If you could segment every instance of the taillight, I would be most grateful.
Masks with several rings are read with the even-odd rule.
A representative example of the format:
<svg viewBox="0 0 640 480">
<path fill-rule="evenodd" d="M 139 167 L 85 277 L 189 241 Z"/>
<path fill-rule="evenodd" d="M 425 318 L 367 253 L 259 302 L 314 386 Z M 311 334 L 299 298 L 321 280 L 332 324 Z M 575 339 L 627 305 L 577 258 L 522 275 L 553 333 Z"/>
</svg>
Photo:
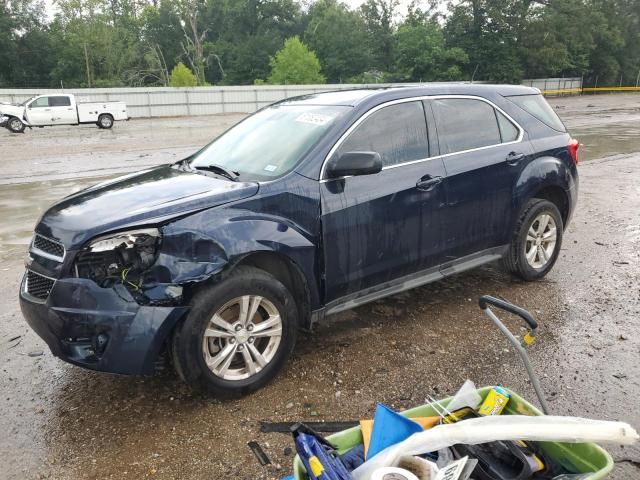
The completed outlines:
<svg viewBox="0 0 640 480">
<path fill-rule="evenodd" d="M 580 144 L 578 140 L 572 138 L 569 142 L 568 146 L 569 152 L 571 156 L 572 159 L 576 165 L 579 163 L 578 151 Z"/>
</svg>

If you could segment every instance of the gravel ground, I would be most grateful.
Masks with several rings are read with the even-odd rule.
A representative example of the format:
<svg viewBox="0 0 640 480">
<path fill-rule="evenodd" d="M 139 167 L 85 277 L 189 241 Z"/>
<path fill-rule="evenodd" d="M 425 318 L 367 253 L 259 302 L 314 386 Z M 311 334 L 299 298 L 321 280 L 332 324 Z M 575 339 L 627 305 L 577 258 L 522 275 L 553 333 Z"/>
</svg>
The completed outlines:
<svg viewBox="0 0 640 480">
<path fill-rule="evenodd" d="M 287 435 L 259 433 L 260 421 L 349 420 L 370 417 L 378 400 L 400 410 L 426 402 L 427 395 L 439 397 L 451 394 L 469 377 L 479 385 L 502 384 L 535 399 L 518 356 L 477 308 L 477 298 L 483 294 L 499 295 L 532 311 L 541 323 L 539 341 L 529 350 L 553 413 L 622 420 L 640 428 L 640 336 L 640 95 L 606 95 L 551 100 L 572 131 L 583 143 L 580 201 L 555 269 L 542 281 L 525 284 L 504 273 L 498 266 L 488 266 L 329 318 L 314 335 L 302 335 L 288 367 L 268 387 L 244 399 L 225 402 L 193 395 L 170 371 L 151 378 L 130 378 L 84 371 L 55 359 L 22 319 L 16 300 L 24 253 L 34 224 L 48 203 L 105 175 L 114 175 L 179 158 L 193 151 L 243 116 L 239 115 L 130 121 L 106 132 L 90 127 L 35 130 L 19 136 L 0 131 L 3 158 L 0 194 L 0 386 L 2 413 L 0 417 L 0 478 L 113 479 L 134 478 L 209 478 L 277 479 L 290 471 L 292 458 L 284 448 L 293 446 Z M 612 479 L 640 478 L 640 447 L 609 448 L 617 462 Z M 245 444 L 257 439 L 274 463 L 262 468 Z M 520 324 L 509 322 L 515 332 Z"/>
</svg>

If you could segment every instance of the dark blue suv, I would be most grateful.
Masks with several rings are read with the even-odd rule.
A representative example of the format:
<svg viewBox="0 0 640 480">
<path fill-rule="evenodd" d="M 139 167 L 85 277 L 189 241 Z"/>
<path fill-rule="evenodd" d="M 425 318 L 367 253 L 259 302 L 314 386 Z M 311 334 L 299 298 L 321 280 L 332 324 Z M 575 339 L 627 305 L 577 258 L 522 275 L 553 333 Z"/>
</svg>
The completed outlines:
<svg viewBox="0 0 640 480">
<path fill-rule="evenodd" d="M 252 115 L 186 160 L 111 180 L 72 195 L 52 206 L 37 223 L 20 295 L 22 311 L 29 324 L 61 359 L 90 369 L 127 374 L 149 374 L 166 356 L 187 383 L 217 394 L 243 394 L 263 386 L 283 366 L 293 348 L 298 329 L 309 329 L 326 316 L 499 259 L 525 281 L 544 277 L 557 259 L 564 231 L 577 201 L 577 145 L 538 90 L 519 86 L 436 84 L 417 87 L 349 90 L 310 95 L 279 102 Z"/>
</svg>

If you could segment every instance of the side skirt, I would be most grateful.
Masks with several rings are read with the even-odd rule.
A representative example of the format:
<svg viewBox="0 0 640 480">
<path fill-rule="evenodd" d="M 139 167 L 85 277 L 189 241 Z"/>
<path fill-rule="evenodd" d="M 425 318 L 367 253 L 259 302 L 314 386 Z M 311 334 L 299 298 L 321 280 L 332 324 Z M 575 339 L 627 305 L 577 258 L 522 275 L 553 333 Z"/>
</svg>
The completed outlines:
<svg viewBox="0 0 640 480">
<path fill-rule="evenodd" d="M 323 308 L 312 312 L 311 319 L 311 326 L 320 321 L 326 316 L 355 308 L 380 299 L 389 296 L 427 284 L 477 267 L 490 262 L 500 259 L 508 249 L 508 244 L 484 250 L 443 264 L 439 266 L 425 270 L 339 298 L 330 302 Z"/>
</svg>

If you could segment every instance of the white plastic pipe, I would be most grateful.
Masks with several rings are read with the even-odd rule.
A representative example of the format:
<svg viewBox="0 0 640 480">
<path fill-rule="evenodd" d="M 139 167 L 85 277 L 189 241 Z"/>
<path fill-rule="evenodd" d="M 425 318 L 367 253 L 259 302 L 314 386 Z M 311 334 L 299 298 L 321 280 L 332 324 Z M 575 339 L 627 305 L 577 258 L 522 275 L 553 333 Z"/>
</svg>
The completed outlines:
<svg viewBox="0 0 640 480">
<path fill-rule="evenodd" d="M 511 440 L 547 441 L 572 443 L 595 442 L 622 444 L 631 444 L 637 441 L 639 437 L 635 429 L 626 423 L 586 419 L 577 417 L 504 415 L 506 416 L 490 416 L 470 419 L 451 424 L 439 425 L 426 431 L 414 434 L 404 441 L 389 447 L 379 453 L 352 472 L 353 480 L 369 480 L 376 469 L 395 465 L 401 455 L 419 455 L 439 450 L 457 444 L 477 444 L 500 440 L 504 441 Z"/>
</svg>

